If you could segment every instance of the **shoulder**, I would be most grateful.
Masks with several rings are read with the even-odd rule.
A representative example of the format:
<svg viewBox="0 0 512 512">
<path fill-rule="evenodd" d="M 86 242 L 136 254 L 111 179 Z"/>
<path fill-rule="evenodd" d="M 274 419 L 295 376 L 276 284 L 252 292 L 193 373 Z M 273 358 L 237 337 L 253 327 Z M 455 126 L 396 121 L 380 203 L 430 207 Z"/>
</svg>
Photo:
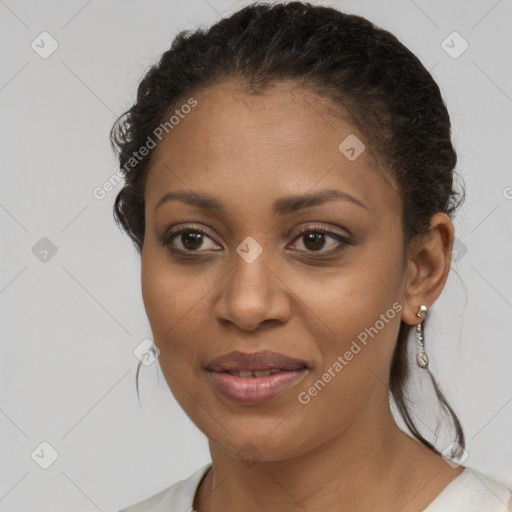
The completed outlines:
<svg viewBox="0 0 512 512">
<path fill-rule="evenodd" d="M 438 496 L 423 512 L 507 512 L 512 511 L 512 493 L 506 486 L 487 476 L 466 466 L 463 472 L 444 489 Z"/>
<path fill-rule="evenodd" d="M 191 511 L 196 490 L 202 478 L 212 464 L 207 464 L 195 472 L 188 478 L 180 481 L 149 498 L 119 511 L 120 512 L 172 512 L 176 511 L 183 512 L 187 512 Z"/>
</svg>

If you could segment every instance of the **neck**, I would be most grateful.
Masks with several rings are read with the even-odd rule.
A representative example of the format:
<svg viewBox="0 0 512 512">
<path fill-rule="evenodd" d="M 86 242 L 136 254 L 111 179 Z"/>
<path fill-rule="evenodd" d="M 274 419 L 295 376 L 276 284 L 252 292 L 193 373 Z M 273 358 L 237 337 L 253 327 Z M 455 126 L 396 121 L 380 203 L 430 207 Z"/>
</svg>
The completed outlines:
<svg viewBox="0 0 512 512">
<path fill-rule="evenodd" d="M 269 512 L 286 510 L 291 512 L 307 510 L 311 512 L 330 510 L 357 512 L 371 510 L 396 510 L 406 507 L 411 498 L 403 489 L 417 489 L 418 473 L 411 472 L 411 465 L 418 464 L 429 465 L 433 474 L 443 469 L 439 464 L 440 457 L 410 438 L 397 427 L 387 403 L 384 411 L 376 411 L 371 408 L 342 434 L 333 437 L 313 450 L 291 459 L 276 461 L 261 460 L 250 466 L 228 454 L 211 442 L 212 469 L 203 482 L 196 497 L 195 507 L 198 512 L 247 510 L 265 510 Z M 426 475 L 424 470 L 420 481 Z"/>
</svg>

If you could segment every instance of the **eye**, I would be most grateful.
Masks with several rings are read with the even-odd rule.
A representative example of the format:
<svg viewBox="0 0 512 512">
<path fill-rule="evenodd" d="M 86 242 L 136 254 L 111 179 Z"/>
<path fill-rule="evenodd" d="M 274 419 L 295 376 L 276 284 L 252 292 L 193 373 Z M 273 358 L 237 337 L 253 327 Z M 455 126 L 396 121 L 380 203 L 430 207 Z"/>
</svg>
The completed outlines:
<svg viewBox="0 0 512 512">
<path fill-rule="evenodd" d="M 160 239 L 162 245 L 172 251 L 184 253 L 203 252 L 210 250 L 216 250 L 217 245 L 205 230 L 195 227 L 186 227 L 164 234 Z M 208 248 L 205 243 L 206 239 L 212 242 Z M 204 249 L 201 251 L 198 249 Z"/>
<path fill-rule="evenodd" d="M 294 239 L 296 240 L 300 240 L 305 248 L 305 252 L 334 253 L 339 251 L 351 243 L 348 238 L 323 226 L 309 226 L 300 231 L 299 236 Z M 330 248 L 328 242 L 330 238 Z M 326 244 L 328 249 L 325 250 Z"/>
<path fill-rule="evenodd" d="M 194 226 L 182 226 L 181 228 L 165 234 L 159 238 L 162 245 L 174 253 L 185 254 L 201 253 L 222 250 L 209 235 L 207 231 L 201 228 Z M 299 252 L 329 254 L 335 253 L 341 250 L 346 246 L 351 244 L 350 240 L 346 237 L 323 226 L 320 225 L 316 226 L 308 226 L 299 232 L 294 241 L 300 240 L 305 249 L 299 249 Z M 210 244 L 205 242 L 210 241 Z"/>
</svg>

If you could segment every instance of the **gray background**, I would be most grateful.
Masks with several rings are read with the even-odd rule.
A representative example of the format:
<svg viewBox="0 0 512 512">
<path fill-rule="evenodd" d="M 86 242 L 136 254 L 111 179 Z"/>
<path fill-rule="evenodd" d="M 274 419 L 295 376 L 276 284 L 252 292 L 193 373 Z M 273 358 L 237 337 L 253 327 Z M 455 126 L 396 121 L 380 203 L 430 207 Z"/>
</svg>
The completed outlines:
<svg viewBox="0 0 512 512">
<path fill-rule="evenodd" d="M 127 237 L 119 231 L 112 218 L 112 204 L 119 187 L 99 201 L 91 193 L 116 172 L 116 164 L 107 136 L 115 117 L 129 107 L 145 70 L 167 49 L 176 31 L 209 23 L 245 4 L 218 0 L 156 1 L 28 1 L 0 0 L 1 65 L 0 70 L 1 152 L 0 226 L 3 246 L 0 278 L 1 340 L 0 433 L 0 511 L 112 511 L 150 496 L 191 473 L 210 460 L 205 439 L 174 402 L 157 364 L 141 367 L 141 409 L 135 395 L 136 346 L 151 335 L 141 299 L 139 259 Z M 468 465 L 512 486 L 512 396 L 510 319 L 512 311 L 511 233 L 512 201 L 511 151 L 512 69 L 510 65 L 512 1 L 442 1 L 345 1 L 327 3 L 363 16 L 394 33 L 420 58 L 439 83 L 452 117 L 459 172 L 463 174 L 469 196 L 455 221 L 457 249 L 449 282 L 439 301 L 434 305 L 426 336 L 433 368 L 462 421 L 468 438 Z M 470 44 L 457 59 L 447 54 L 440 43 L 455 30 Z M 58 49 L 45 60 L 30 46 L 34 40 L 49 49 L 49 40 L 41 44 L 39 34 L 45 30 L 58 42 Z M 41 460 L 51 452 L 39 444 L 46 440 L 59 455 L 49 469 L 43 469 L 31 455 L 38 448 Z M 58 251 L 43 253 L 49 243 L 46 236 Z"/>
</svg>

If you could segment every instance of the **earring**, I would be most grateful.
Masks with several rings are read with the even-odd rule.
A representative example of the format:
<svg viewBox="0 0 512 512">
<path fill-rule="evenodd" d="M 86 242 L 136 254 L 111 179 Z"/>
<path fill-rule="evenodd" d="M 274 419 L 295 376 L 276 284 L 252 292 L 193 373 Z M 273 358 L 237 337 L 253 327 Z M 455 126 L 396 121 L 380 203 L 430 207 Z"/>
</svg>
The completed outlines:
<svg viewBox="0 0 512 512">
<path fill-rule="evenodd" d="M 429 363 L 428 356 L 424 350 L 424 346 L 423 327 L 421 321 L 416 327 L 416 334 L 418 349 L 416 356 L 416 360 L 419 367 L 423 368 L 427 368 Z M 428 309 L 427 306 L 422 304 L 419 308 L 419 312 L 415 315 L 423 320 L 425 317 Z"/>
</svg>

